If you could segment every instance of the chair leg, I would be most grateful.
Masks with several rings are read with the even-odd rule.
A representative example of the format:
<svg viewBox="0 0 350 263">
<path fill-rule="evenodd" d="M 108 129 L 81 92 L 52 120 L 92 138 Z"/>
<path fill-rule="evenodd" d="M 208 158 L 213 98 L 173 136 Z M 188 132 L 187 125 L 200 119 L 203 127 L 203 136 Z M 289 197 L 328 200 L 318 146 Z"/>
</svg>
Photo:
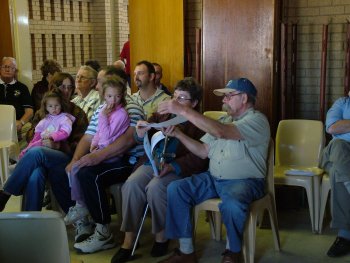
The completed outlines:
<svg viewBox="0 0 350 263">
<path fill-rule="evenodd" d="M 277 217 L 277 213 L 275 208 L 272 203 L 271 196 L 270 198 L 271 202 L 269 202 L 267 209 L 268 210 L 271 226 L 274 241 L 275 249 L 276 251 L 280 251 L 280 241 L 278 225 Z"/>
<path fill-rule="evenodd" d="M 149 206 L 150 205 L 146 204 L 144 211 L 143 217 L 142 217 L 139 228 L 137 234 L 136 238 L 135 239 L 131 255 L 131 257 L 133 257 L 136 249 L 137 245 L 140 235 L 145 219 L 149 208 Z"/>
<path fill-rule="evenodd" d="M 322 190 L 320 205 L 320 209 L 319 226 L 319 234 L 322 234 L 323 227 L 323 223 L 325 210 L 327 203 L 329 192 L 330 191 L 323 186 L 321 192 Z M 324 193 L 327 191 L 327 192 L 325 195 Z"/>
<path fill-rule="evenodd" d="M 313 190 L 309 188 L 303 188 L 306 190 L 308 202 L 309 208 L 310 217 L 311 221 L 312 232 L 314 232 L 316 231 L 315 222 L 314 217 L 315 219 L 314 205 L 313 198 L 314 200 L 313 191 Z M 313 188 L 312 186 L 311 188 Z"/>
</svg>

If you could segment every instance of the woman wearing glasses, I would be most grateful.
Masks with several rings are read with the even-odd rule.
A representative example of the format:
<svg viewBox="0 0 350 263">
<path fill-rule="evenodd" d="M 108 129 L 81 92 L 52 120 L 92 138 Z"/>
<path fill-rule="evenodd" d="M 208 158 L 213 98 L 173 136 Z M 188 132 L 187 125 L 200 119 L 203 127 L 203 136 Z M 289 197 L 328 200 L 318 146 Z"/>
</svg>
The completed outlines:
<svg viewBox="0 0 350 263">
<path fill-rule="evenodd" d="M 122 191 L 122 209 L 123 221 L 121 227 L 121 231 L 125 232 L 125 238 L 121 247 L 112 259 L 112 263 L 129 261 L 131 255 L 133 242 L 145 204 L 148 203 L 150 209 L 152 213 L 152 232 L 155 236 L 155 241 L 151 251 L 152 257 L 159 257 L 167 254 L 168 242 L 164 235 L 165 221 L 165 216 L 167 204 L 167 187 L 170 182 L 189 176 L 194 173 L 198 173 L 207 170 L 208 160 L 199 158 L 190 152 L 175 138 L 169 138 L 167 142 L 160 142 L 155 148 L 156 155 L 155 159 L 158 164 L 159 176 L 155 176 L 151 165 L 146 157 L 138 162 L 138 168 L 132 173 L 123 186 Z M 172 99 L 178 101 L 182 107 L 187 107 L 199 110 L 199 106 L 202 96 L 202 89 L 195 80 L 194 78 L 186 78 L 176 83 L 174 94 Z M 183 132 L 197 141 L 205 134 L 188 121 L 178 125 Z M 150 136 L 157 131 L 145 127 L 146 122 L 139 121 L 137 125 L 137 134 L 134 135 L 140 143 L 143 143 L 143 138 L 148 129 Z M 162 122 L 172 117 L 169 114 L 163 115 L 156 113 L 147 121 L 150 123 L 157 123 Z"/>
<path fill-rule="evenodd" d="M 82 109 L 83 109 L 86 114 L 89 122 L 93 114 L 100 104 L 101 102 L 98 91 L 95 89 L 97 82 L 97 73 L 94 69 L 89 66 L 84 66 L 80 67 L 76 76 L 75 82 L 76 90 L 76 97 L 71 101 Z"/>
<path fill-rule="evenodd" d="M 63 97 L 68 103 L 68 108 L 67 112 L 75 117 L 75 121 L 73 124 L 71 133 L 67 140 L 59 142 L 55 142 L 51 139 L 43 140 L 43 146 L 31 148 L 17 164 L 12 174 L 9 178 L 0 192 L 0 211 L 2 211 L 11 195 L 24 195 L 24 201 L 22 209 L 26 211 L 41 211 L 45 188 L 46 179 L 50 177 L 50 172 L 56 172 L 60 169 L 64 169 L 71 159 L 71 157 L 75 150 L 77 144 L 87 128 L 88 122 L 85 112 L 79 107 L 74 104 L 70 100 L 74 91 L 74 80 L 70 74 L 66 73 L 55 73 L 49 84 L 49 89 L 53 88 L 57 88 L 61 90 Z M 32 140 L 34 128 L 40 120 L 40 115 L 35 114 L 32 123 L 32 129 L 27 134 L 27 139 Z"/>
</svg>

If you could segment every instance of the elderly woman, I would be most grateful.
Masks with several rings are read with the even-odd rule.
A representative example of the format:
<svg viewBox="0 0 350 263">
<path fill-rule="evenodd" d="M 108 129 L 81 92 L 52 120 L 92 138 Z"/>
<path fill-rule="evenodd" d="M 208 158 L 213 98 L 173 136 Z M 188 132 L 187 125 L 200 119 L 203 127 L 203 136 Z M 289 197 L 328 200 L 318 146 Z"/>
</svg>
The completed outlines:
<svg viewBox="0 0 350 263">
<path fill-rule="evenodd" d="M 50 170 L 55 170 L 64 169 L 69 162 L 78 142 L 84 133 L 88 124 L 88 120 L 84 111 L 73 103 L 69 101 L 74 91 L 74 80 L 70 74 L 66 73 L 55 73 L 49 85 L 49 89 L 55 87 L 61 90 L 65 98 L 69 104 L 69 108 L 68 113 L 74 116 L 76 120 L 73 125 L 71 134 L 67 140 L 63 142 L 55 142 L 49 139 L 43 141 L 44 146 L 31 148 L 20 160 L 17 164 L 12 174 L 9 178 L 0 192 L 0 211 L 2 211 L 11 195 L 25 195 L 24 210 L 31 211 L 39 211 L 41 210 L 45 187 L 46 176 Z M 40 120 L 36 114 L 33 121 L 34 128 Z M 28 135 L 29 138 L 33 135 Z"/>
<path fill-rule="evenodd" d="M 81 66 L 77 73 L 75 82 L 77 95 L 77 96 L 71 101 L 82 109 L 83 109 L 86 114 L 89 122 L 93 114 L 100 104 L 100 99 L 98 91 L 95 89 L 97 82 L 97 73 L 94 69 L 89 66 L 83 65 L 85 66 Z"/>
<path fill-rule="evenodd" d="M 125 236 L 124 241 L 118 252 L 114 256 L 111 262 L 113 263 L 129 261 L 131 258 L 132 246 L 139 223 L 145 205 L 147 202 L 152 213 L 152 232 L 155 236 L 155 241 L 151 251 L 152 257 L 159 257 L 167 254 L 168 242 L 164 235 L 167 201 L 167 187 L 170 182 L 207 170 L 208 164 L 208 160 L 199 158 L 193 154 L 176 138 L 169 138 L 165 147 L 164 142 L 160 142 L 154 151 L 156 156 L 156 163 L 161 163 L 159 166 L 159 177 L 155 176 L 152 167 L 147 159 L 147 157 L 139 161 L 139 166 L 129 177 L 122 187 L 122 220 L 121 231 L 125 232 Z M 198 109 L 202 95 L 202 89 L 193 78 L 186 78 L 176 83 L 174 94 L 172 99 L 178 101 L 182 107 Z M 178 126 L 182 131 L 195 140 L 200 139 L 204 133 L 188 121 Z M 145 135 L 145 131 L 149 129 L 144 121 L 139 121 L 137 128 L 137 137 L 140 143 Z M 166 115 L 153 114 L 147 122 L 161 122 L 172 116 Z M 162 155 L 165 151 L 168 155 L 162 163 Z M 155 129 L 148 132 L 154 133 Z"/>
</svg>

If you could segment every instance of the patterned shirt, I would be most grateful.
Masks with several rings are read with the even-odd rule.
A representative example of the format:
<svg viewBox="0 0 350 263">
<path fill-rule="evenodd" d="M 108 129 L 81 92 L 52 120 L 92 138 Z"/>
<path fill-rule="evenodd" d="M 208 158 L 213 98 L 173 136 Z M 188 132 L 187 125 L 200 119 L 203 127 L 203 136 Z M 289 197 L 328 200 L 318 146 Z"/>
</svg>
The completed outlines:
<svg viewBox="0 0 350 263">
<path fill-rule="evenodd" d="M 170 99 L 170 96 L 166 94 L 163 90 L 157 89 L 153 96 L 152 96 L 145 101 L 142 98 L 139 91 L 131 95 L 135 102 L 142 106 L 146 115 L 147 119 L 151 117 L 153 113 L 157 111 L 158 105 L 161 102 Z"/>
<path fill-rule="evenodd" d="M 86 114 L 89 121 L 97 108 L 99 107 L 100 103 L 100 99 L 98 91 L 97 91 L 94 89 L 92 89 L 85 98 L 80 97 L 82 96 L 77 96 L 71 100 L 74 104 L 80 107 Z"/>
</svg>

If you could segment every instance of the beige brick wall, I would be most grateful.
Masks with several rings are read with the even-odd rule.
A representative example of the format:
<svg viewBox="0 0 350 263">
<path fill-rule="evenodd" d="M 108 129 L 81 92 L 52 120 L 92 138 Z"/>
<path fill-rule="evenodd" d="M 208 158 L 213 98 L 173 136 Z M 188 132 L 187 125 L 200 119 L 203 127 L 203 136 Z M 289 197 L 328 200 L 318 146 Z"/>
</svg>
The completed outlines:
<svg viewBox="0 0 350 263">
<path fill-rule="evenodd" d="M 287 0 L 283 10 L 285 20 L 290 23 L 297 20 L 298 29 L 297 76 L 296 118 L 319 119 L 319 105 L 321 62 L 322 40 L 322 31 L 323 25 L 329 21 L 328 32 L 328 45 L 326 89 L 327 110 L 337 98 L 343 95 L 344 84 L 345 60 L 346 19 L 350 17 L 350 0 Z M 292 28 L 289 27 L 289 33 Z"/>
<path fill-rule="evenodd" d="M 128 0 L 56 0 L 52 1 L 48 0 L 28 0 L 30 17 L 29 22 L 30 33 L 32 38 L 32 50 L 27 53 L 32 55 L 33 65 L 33 84 L 41 79 L 40 66 L 45 58 L 55 58 L 63 67 L 64 71 L 75 74 L 80 66 L 85 61 L 89 59 L 97 59 L 102 66 L 110 64 L 119 57 L 119 53 L 122 45 L 128 38 L 129 28 L 127 17 L 127 12 Z"/>
</svg>

